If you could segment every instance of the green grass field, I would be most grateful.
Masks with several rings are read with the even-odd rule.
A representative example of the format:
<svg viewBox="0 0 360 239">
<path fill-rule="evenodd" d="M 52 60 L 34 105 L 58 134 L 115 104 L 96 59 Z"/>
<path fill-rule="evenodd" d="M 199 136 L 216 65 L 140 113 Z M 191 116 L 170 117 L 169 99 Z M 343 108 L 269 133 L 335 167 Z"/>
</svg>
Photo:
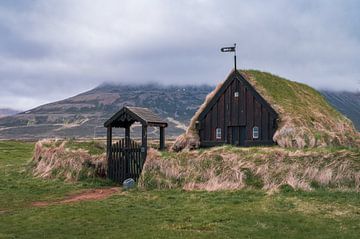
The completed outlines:
<svg viewBox="0 0 360 239">
<path fill-rule="evenodd" d="M 53 201 L 87 188 L 105 186 L 109 183 L 105 181 L 84 181 L 77 183 L 65 183 L 61 181 L 37 179 L 27 173 L 26 166 L 32 155 L 33 144 L 20 142 L 0 142 L 0 238 L 359 238 L 360 232 L 360 194 L 355 192 L 335 192 L 329 191 L 301 192 L 285 191 L 271 195 L 259 190 L 226 192 L 186 192 L 179 190 L 145 191 L 134 190 L 116 194 L 104 200 L 96 201 L 85 201 L 71 204 L 53 205 L 45 207 L 33 207 L 30 203 L 38 201 Z"/>
</svg>

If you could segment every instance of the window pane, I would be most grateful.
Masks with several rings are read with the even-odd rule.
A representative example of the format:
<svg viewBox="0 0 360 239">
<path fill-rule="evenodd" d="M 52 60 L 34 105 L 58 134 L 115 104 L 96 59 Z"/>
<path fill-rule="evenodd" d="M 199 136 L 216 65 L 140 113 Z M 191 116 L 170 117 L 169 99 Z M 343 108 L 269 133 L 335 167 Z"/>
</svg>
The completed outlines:
<svg viewBox="0 0 360 239">
<path fill-rule="evenodd" d="M 254 128 L 253 126 L 253 139 L 258 139 L 259 137 L 259 127 L 255 126 Z"/>
<path fill-rule="evenodd" d="M 216 139 L 221 139 L 221 128 L 216 128 Z"/>
</svg>

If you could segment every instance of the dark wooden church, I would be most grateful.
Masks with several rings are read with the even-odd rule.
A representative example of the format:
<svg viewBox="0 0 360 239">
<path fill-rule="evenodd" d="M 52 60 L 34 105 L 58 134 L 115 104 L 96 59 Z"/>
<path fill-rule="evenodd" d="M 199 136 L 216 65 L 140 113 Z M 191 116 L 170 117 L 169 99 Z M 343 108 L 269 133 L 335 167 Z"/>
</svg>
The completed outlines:
<svg viewBox="0 0 360 239">
<path fill-rule="evenodd" d="M 276 130 L 277 124 L 276 122 L 278 115 L 272 107 L 238 71 L 234 70 L 228 77 L 223 84 L 200 114 L 196 123 L 196 128 L 198 131 L 200 139 L 200 146 L 205 147 L 226 144 L 230 144 L 239 146 L 269 145 L 274 143 L 272 138 Z"/>
</svg>

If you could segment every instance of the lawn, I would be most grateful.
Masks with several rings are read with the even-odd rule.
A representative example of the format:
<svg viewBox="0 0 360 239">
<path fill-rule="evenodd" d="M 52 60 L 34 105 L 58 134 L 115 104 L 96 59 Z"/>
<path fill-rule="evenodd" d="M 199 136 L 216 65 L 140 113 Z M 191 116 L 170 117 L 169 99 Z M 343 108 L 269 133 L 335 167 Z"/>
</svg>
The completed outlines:
<svg viewBox="0 0 360 239">
<path fill-rule="evenodd" d="M 340 192 L 321 190 L 312 192 L 288 191 L 272 194 L 259 190 L 250 190 L 215 192 L 187 192 L 179 190 L 151 190 L 147 191 L 135 190 L 118 193 L 104 200 L 96 201 L 86 201 L 69 204 L 54 205 L 43 207 L 35 207 L 30 204 L 37 201 L 53 201 L 87 188 L 106 186 L 107 182 L 99 181 L 84 181 L 77 183 L 65 183 L 61 181 L 34 178 L 26 172 L 26 166 L 31 157 L 33 147 L 33 143 L 15 142 L 0 142 L 0 238 L 359 238 L 360 230 L 360 194 L 355 192 Z"/>
</svg>

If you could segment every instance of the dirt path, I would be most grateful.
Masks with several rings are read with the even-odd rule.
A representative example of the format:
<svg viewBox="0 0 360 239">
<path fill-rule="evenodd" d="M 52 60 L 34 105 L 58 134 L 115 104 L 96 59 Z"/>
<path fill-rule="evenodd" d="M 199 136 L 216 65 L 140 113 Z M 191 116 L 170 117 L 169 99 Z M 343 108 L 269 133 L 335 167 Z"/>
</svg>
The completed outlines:
<svg viewBox="0 0 360 239">
<path fill-rule="evenodd" d="M 109 188 L 93 189 L 84 191 L 80 193 L 69 196 L 61 200 L 52 202 L 46 201 L 33 202 L 31 206 L 38 207 L 42 207 L 51 205 L 66 204 L 82 201 L 100 200 L 108 198 L 108 197 L 121 191 L 120 188 L 114 187 L 113 188 Z"/>
</svg>

